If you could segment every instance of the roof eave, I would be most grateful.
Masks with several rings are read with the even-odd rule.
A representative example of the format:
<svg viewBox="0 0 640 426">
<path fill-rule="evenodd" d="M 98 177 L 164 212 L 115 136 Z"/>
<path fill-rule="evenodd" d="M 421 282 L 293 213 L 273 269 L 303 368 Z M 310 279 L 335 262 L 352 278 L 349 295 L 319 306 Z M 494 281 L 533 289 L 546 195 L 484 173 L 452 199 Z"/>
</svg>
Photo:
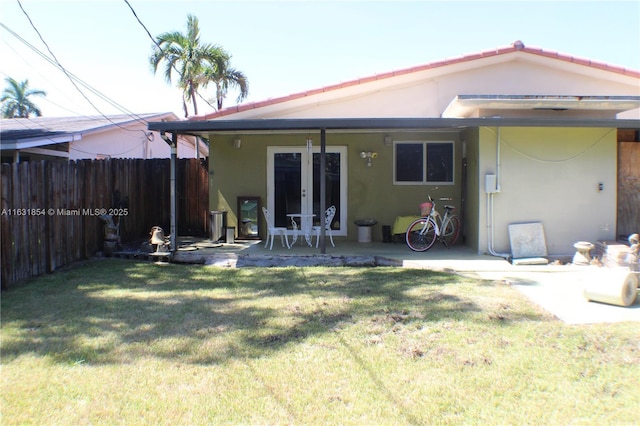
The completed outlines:
<svg viewBox="0 0 640 426">
<path fill-rule="evenodd" d="M 619 113 L 640 108 L 640 96 L 585 96 L 563 95 L 457 95 L 441 115 L 446 118 L 462 118 L 467 117 L 473 112 L 481 109 L 504 110 L 520 110 L 551 109 L 589 111 L 608 111 Z"/>
<path fill-rule="evenodd" d="M 79 133 L 74 133 L 70 134 L 66 134 L 57 136 L 41 137 L 25 139 L 3 140 L 0 146 L 0 150 L 20 150 L 25 149 L 71 142 L 81 140 L 83 136 Z"/>
</svg>

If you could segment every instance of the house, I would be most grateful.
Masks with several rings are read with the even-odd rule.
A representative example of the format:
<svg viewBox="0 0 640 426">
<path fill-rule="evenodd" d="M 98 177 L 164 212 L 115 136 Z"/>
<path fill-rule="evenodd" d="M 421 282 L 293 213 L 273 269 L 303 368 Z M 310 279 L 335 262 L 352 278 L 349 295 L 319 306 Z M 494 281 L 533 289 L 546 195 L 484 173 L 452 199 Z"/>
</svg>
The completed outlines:
<svg viewBox="0 0 640 426">
<path fill-rule="evenodd" d="M 177 121 L 178 117 L 172 113 L 155 113 L 157 114 L 59 117 L 40 117 L 9 119 L 2 119 L 0 123 L 0 147 L 3 163 L 56 158 L 68 160 L 118 158 L 170 158 L 170 146 L 162 140 L 160 133 L 147 130 L 148 122 Z M 200 157 L 208 157 L 208 146 L 193 136 L 181 135 L 178 146 L 178 156 L 182 158 L 195 158 L 197 141 Z"/>
<path fill-rule="evenodd" d="M 441 208 L 444 203 L 455 205 L 463 223 L 463 243 L 480 253 L 510 254 L 509 224 L 542 223 L 549 255 L 574 254 L 574 242 L 608 240 L 640 230 L 640 178 L 637 163 L 640 152 L 640 72 L 524 45 L 519 40 L 512 45 L 259 102 L 231 107 L 191 121 L 149 124 L 149 129 L 176 134 L 202 134 L 210 140 L 210 209 L 227 211 L 229 224 L 238 227 L 238 197 L 255 196 L 272 212 L 276 226 L 288 226 L 288 213 L 314 213 L 318 219 L 323 208 L 334 205 L 339 209 L 332 224 L 333 236 L 357 240 L 355 219 L 375 218 L 374 240 L 382 240 L 382 225 L 392 226 L 397 217 L 419 215 L 419 205 L 431 194 Z M 264 236 L 264 222 L 259 232 Z"/>
</svg>

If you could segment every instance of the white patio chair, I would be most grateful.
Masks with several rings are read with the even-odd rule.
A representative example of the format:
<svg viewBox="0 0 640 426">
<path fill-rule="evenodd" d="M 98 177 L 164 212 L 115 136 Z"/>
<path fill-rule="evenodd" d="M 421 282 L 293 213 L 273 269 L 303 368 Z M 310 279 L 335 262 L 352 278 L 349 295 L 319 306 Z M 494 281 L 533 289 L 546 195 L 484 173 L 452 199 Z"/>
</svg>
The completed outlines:
<svg viewBox="0 0 640 426">
<path fill-rule="evenodd" d="M 325 212 L 325 227 L 326 235 L 328 235 L 332 246 L 335 247 L 332 237 L 332 233 L 331 224 L 336 212 L 336 207 L 332 204 Z M 316 235 L 316 248 L 318 248 L 321 234 L 321 226 L 313 226 L 313 230 Z"/>
<path fill-rule="evenodd" d="M 266 240 L 265 247 L 266 248 L 270 241 L 270 250 L 272 250 L 274 237 L 276 235 L 280 235 L 283 248 L 286 241 L 286 247 L 290 249 L 287 234 L 287 227 L 275 227 L 270 217 L 268 210 L 264 207 L 262 207 L 263 212 L 267 226 L 267 236 Z"/>
</svg>

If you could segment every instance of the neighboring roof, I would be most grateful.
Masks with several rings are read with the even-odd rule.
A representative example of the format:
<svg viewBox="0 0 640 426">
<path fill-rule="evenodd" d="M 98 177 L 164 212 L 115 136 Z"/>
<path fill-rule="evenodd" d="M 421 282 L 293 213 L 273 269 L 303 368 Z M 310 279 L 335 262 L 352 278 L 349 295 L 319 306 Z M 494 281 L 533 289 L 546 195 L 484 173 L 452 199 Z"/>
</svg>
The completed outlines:
<svg viewBox="0 0 640 426">
<path fill-rule="evenodd" d="M 242 112 L 265 107 L 346 88 L 409 74 L 416 73 L 447 66 L 519 52 L 579 65 L 591 68 L 595 70 L 607 71 L 613 73 L 634 78 L 640 78 L 640 71 L 634 70 L 551 51 L 547 51 L 540 48 L 527 47 L 519 40 L 508 46 L 433 62 L 424 65 L 398 70 L 345 82 L 307 91 L 247 104 L 242 104 L 226 108 L 211 114 L 191 118 L 190 121 L 214 119 Z"/>
<path fill-rule="evenodd" d="M 104 131 L 119 126 L 124 126 L 136 122 L 147 123 L 151 121 L 169 121 L 178 119 L 174 112 L 154 113 L 134 115 L 88 116 L 64 117 L 41 117 L 6 119 L 0 120 L 0 149 L 21 149 L 33 146 L 42 146 L 79 140 L 86 134 Z"/>
</svg>

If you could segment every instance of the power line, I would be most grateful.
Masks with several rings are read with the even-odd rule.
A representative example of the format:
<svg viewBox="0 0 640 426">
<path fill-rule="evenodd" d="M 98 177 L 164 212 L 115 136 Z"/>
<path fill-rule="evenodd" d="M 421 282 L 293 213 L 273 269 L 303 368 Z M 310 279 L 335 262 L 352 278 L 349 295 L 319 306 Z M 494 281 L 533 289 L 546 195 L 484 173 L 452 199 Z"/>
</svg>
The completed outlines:
<svg viewBox="0 0 640 426">
<path fill-rule="evenodd" d="M 1 26 L 50 63 L 58 68 L 63 69 L 43 53 L 29 43 L 1 22 Z M 80 84 L 84 86 L 97 95 L 103 97 L 114 105 L 119 105 L 106 97 L 70 72 L 69 75 L 78 80 Z M 111 118 L 104 115 L 101 116 L 116 126 L 124 130 L 135 133 L 140 132 L 146 137 L 147 133 L 143 130 L 130 129 L 119 123 L 114 122 Z M 125 114 L 135 121 L 145 124 L 149 121 L 135 113 Z M 23 119 L 47 131 L 51 130 L 47 126 L 34 120 L 29 117 Z M 73 113 L 81 117 L 91 119 L 92 117 L 76 113 L 46 98 L 44 100 Z M 139 144 L 124 152 L 109 154 L 113 156 L 119 156 L 130 152 L 139 148 Z M 70 144 L 69 149 L 87 154 L 96 155 L 97 153 L 86 151 L 73 147 Z M 34 127 L 29 127 L 23 122 L 19 120 L 16 122 L 26 129 L 30 130 Z M 44 137 L 43 139 L 48 140 L 55 144 L 59 143 L 50 137 Z M 0 73 L 7 77 L 11 76 L 2 71 Z M 119 108 L 124 110 L 124 107 Z"/>
<path fill-rule="evenodd" d="M 45 60 L 55 67 L 61 70 L 85 88 L 112 106 L 135 119 L 141 121 L 146 121 L 138 115 L 130 111 L 121 105 L 109 98 L 69 71 L 62 67 L 42 52 L 4 24 L 0 22 L 0 26 L 3 28 L 28 47 Z"/>
<path fill-rule="evenodd" d="M 51 129 L 45 125 L 29 117 L 24 118 L 16 119 L 15 123 L 16 123 L 28 130 L 32 130 L 34 128 L 25 124 L 22 120 L 25 120 L 31 123 L 35 126 L 42 128 L 46 131 L 50 131 Z M 126 130 L 132 132 L 141 132 L 145 138 L 147 136 L 147 131 L 140 129 L 129 129 L 124 127 L 118 123 L 114 123 L 111 119 L 107 118 L 107 120 L 114 124 L 121 129 Z M 81 150 L 72 146 L 72 141 L 69 142 L 69 150 L 73 150 L 87 154 L 97 155 L 99 153 L 95 153 Z M 140 145 L 136 145 L 130 150 L 119 153 L 109 154 L 113 156 L 118 156 L 132 151 Z M 43 137 L 42 139 L 48 140 L 54 144 L 58 144 L 60 143 L 50 137 Z M 79 133 L 83 133 L 83 131 L 78 131 L 74 132 L 65 132 L 68 134 Z M 82 117 L 88 118 L 92 118 L 84 116 Z M 145 142 L 143 141 L 141 144 Z"/>
<path fill-rule="evenodd" d="M 140 19 L 128 0 L 123 0 L 128 6 L 136 19 L 145 31 L 154 44 L 160 51 L 160 52 L 164 54 L 164 52 L 162 48 L 157 41 L 151 34 L 150 32 L 144 24 Z M 218 109 L 213 105 L 206 99 L 196 90 L 194 90 L 197 96 L 199 97 L 206 103 L 207 103 L 214 111 Z M 175 65 L 176 64 L 171 64 L 172 68 L 180 75 L 180 72 Z"/>
<path fill-rule="evenodd" d="M 20 52 L 8 43 L 6 39 L 2 39 L 2 41 L 7 47 L 13 51 L 13 54 L 20 58 L 22 61 L 36 73 L 54 89 L 62 96 L 72 103 L 76 106 L 78 106 L 77 102 L 68 96 L 66 92 L 56 86 L 49 78 L 43 74 L 31 63 L 21 55 L 23 51 L 24 53 L 24 49 Z M 70 109 L 53 101 L 47 97 L 43 97 L 42 100 L 56 106 L 69 112 L 73 115 L 82 116 L 82 114 L 77 112 Z M 5 77 L 13 77 L 2 71 L 0 71 Z"/>
<path fill-rule="evenodd" d="M 93 88 L 76 76 L 72 75 L 59 61 L 46 42 L 36 27 L 28 14 L 21 4 L 20 0 L 16 0 L 20 8 L 44 45 L 55 62 L 55 66 L 60 69 L 71 82 L 74 87 L 93 108 L 103 117 L 120 128 L 119 124 L 114 122 L 97 107 L 76 84 L 76 80 L 92 92 L 133 118 L 134 120 L 146 123 L 141 117 L 136 115 L 99 92 Z M 52 63 L 51 59 L 38 50 L 16 34 L 5 25 L 0 23 L 0 25 L 38 53 L 51 63 Z"/>
<path fill-rule="evenodd" d="M 74 80 L 69 74 L 59 61 L 46 42 L 39 31 L 36 27 L 32 21 L 30 17 L 21 4 L 20 0 L 16 0 L 20 8 L 26 17 L 30 24 L 37 34 L 40 39 L 47 49 L 49 53 L 57 65 L 64 73 L 71 82 L 74 87 L 85 99 L 94 109 L 106 118 L 106 117 L 80 89 Z"/>
<path fill-rule="evenodd" d="M 94 88 L 77 76 L 71 72 L 65 69 L 19 35 L 4 24 L 0 22 L 0 27 L 2 27 L 21 42 L 28 47 L 45 60 L 55 67 L 63 71 L 81 85 L 92 93 L 122 112 L 138 121 L 145 122 L 146 124 L 146 120 L 138 115 L 130 111 Z"/>
</svg>

